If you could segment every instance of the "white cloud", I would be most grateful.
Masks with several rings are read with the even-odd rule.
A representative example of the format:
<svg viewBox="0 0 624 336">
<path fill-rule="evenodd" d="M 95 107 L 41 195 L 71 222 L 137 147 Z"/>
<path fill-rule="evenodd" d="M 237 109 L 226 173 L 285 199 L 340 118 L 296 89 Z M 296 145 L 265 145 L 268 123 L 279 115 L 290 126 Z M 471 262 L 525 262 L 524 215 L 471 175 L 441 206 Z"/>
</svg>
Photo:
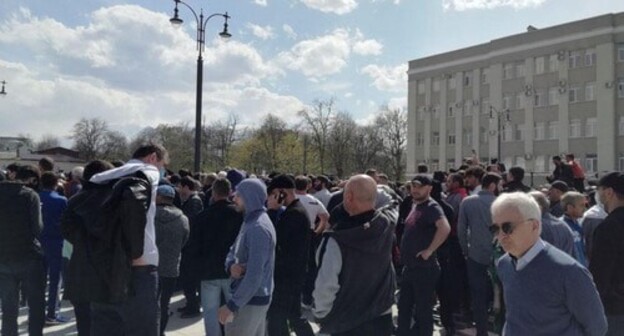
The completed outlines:
<svg viewBox="0 0 624 336">
<path fill-rule="evenodd" d="M 332 13 L 340 15 L 346 14 L 352 11 L 357 8 L 358 4 L 355 0 L 301 0 L 307 7 L 318 10 L 325 13 Z"/>
<path fill-rule="evenodd" d="M 370 64 L 361 69 L 361 73 L 365 74 L 373 79 L 372 85 L 376 87 L 379 90 L 393 92 L 404 92 L 407 88 L 407 76 L 406 72 L 408 68 L 407 64 L 404 64 L 393 67 L 381 66 L 374 64 Z"/>
<path fill-rule="evenodd" d="M 264 40 L 265 40 L 276 37 L 271 26 L 267 25 L 268 26 L 264 26 L 256 25 L 248 22 L 247 26 L 251 31 L 253 35 Z"/>
<path fill-rule="evenodd" d="M 297 34 L 291 26 L 287 24 L 284 24 L 282 27 L 283 30 L 289 38 L 294 39 L 298 38 L 297 37 Z"/>
<path fill-rule="evenodd" d="M 445 10 L 452 10 L 461 11 L 473 9 L 491 9 L 499 7 L 511 7 L 515 9 L 520 9 L 539 6 L 548 0 L 443 0 L 442 5 Z"/>
<path fill-rule="evenodd" d="M 254 0 L 253 2 L 257 5 L 265 7 L 267 6 L 267 0 Z"/>
<path fill-rule="evenodd" d="M 373 39 L 367 39 L 369 40 L 356 41 L 353 46 L 353 52 L 360 55 L 379 55 L 382 53 L 383 45 L 377 41 Z"/>
</svg>

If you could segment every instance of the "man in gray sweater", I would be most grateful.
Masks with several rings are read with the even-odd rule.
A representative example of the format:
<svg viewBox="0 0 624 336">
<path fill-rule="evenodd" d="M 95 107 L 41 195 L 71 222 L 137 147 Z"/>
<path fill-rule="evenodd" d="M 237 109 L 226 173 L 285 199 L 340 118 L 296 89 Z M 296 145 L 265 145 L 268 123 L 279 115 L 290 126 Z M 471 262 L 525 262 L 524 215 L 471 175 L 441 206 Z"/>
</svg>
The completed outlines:
<svg viewBox="0 0 624 336">
<path fill-rule="evenodd" d="M 491 222 L 490 208 L 500 190 L 501 176 L 495 173 L 489 173 L 482 179 L 481 191 L 464 199 L 460 206 L 458 221 L 458 236 L 463 253 L 466 258 L 473 316 L 477 331 L 477 336 L 487 335 L 487 302 L 491 285 L 488 275 L 488 267 L 491 262 L 492 254 L 492 236 L 489 230 Z"/>
</svg>

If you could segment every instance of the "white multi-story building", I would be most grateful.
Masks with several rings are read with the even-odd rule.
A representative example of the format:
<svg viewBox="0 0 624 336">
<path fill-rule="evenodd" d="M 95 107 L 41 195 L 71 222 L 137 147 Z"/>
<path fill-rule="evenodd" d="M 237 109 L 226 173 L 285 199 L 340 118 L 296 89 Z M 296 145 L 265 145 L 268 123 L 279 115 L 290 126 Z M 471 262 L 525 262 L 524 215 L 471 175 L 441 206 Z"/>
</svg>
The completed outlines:
<svg viewBox="0 0 624 336">
<path fill-rule="evenodd" d="M 605 15 L 542 29 L 529 28 L 525 33 L 506 37 L 463 49 L 415 60 L 409 61 L 407 175 L 415 174 L 418 163 L 424 163 L 434 170 L 458 167 L 474 148 L 482 163 L 498 156 L 499 132 L 501 160 L 508 167 L 518 165 L 530 172 L 548 172 L 552 170 L 551 156 L 572 152 L 589 173 L 624 169 L 624 13 Z"/>
</svg>

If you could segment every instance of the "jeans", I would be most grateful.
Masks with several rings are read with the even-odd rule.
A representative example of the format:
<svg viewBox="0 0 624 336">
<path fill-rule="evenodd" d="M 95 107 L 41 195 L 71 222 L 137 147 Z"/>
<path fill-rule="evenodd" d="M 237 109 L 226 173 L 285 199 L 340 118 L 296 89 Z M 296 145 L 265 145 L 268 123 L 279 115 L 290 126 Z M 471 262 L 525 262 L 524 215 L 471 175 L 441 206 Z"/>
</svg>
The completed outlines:
<svg viewBox="0 0 624 336">
<path fill-rule="evenodd" d="M 201 281 L 201 304 L 203 312 L 204 325 L 206 336 L 221 336 L 221 328 L 217 318 L 218 310 L 221 305 L 221 294 L 224 297 L 226 302 L 231 298 L 230 287 L 230 279 L 215 279 L 213 280 L 207 280 Z"/>
<path fill-rule="evenodd" d="M 268 336 L 290 336 L 291 334 L 289 328 L 289 324 L 297 336 L 315 336 L 310 325 L 307 320 L 302 317 L 300 308 L 295 311 L 286 311 L 280 308 L 271 307 L 268 312 Z"/>
<path fill-rule="evenodd" d="M 259 306 L 247 305 L 242 307 L 234 314 L 234 318 L 232 322 L 225 325 L 225 332 L 226 336 L 266 336 L 266 317 L 269 306 L 267 305 Z"/>
<path fill-rule="evenodd" d="M 45 272 L 42 257 L 38 256 L 29 260 L 14 262 L 6 262 L 0 263 L 0 296 L 2 303 L 2 336 L 18 336 L 18 328 L 17 321 L 19 313 L 19 293 L 20 283 L 22 283 L 29 307 L 28 330 L 30 336 L 37 336 L 42 335 L 45 317 Z"/>
<path fill-rule="evenodd" d="M 488 336 L 488 299 L 490 295 L 491 288 L 491 284 L 488 272 L 488 265 L 483 265 L 468 258 L 466 262 L 467 266 L 468 280 L 470 289 L 471 301 L 471 306 L 474 320 L 477 332 L 477 336 Z"/>
<path fill-rule="evenodd" d="M 89 336 L 91 327 L 91 310 L 89 302 L 72 302 L 73 307 L 74 305 L 74 310 L 76 321 L 77 326 L 78 336 Z"/>
<path fill-rule="evenodd" d="M 401 285 L 401 290 L 398 305 L 398 336 L 431 336 L 433 333 L 433 307 L 435 302 L 434 295 L 435 290 L 440 274 L 440 268 L 436 263 L 433 267 L 421 267 L 404 270 Z M 414 316 L 414 326 L 410 325 Z"/>
<path fill-rule="evenodd" d="M 47 312 L 47 318 L 55 318 L 58 304 L 59 295 L 58 295 L 63 261 L 62 254 L 63 240 L 42 240 L 42 246 L 44 253 L 45 267 L 49 282 L 48 289 Z"/>
<path fill-rule="evenodd" d="M 91 335 L 96 336 L 155 336 L 159 335 L 159 306 L 157 298 L 157 286 L 158 278 L 155 266 L 132 267 L 132 280 L 131 292 L 125 302 L 121 303 L 111 303 L 91 302 Z"/>
<path fill-rule="evenodd" d="M 168 323 L 169 315 L 169 306 L 172 295 L 174 291 L 177 278 L 164 277 L 160 277 L 158 287 L 158 294 L 160 305 L 160 334 L 163 335 L 165 330 Z"/>
<path fill-rule="evenodd" d="M 343 332 L 332 334 L 332 336 L 388 336 L 392 335 L 393 325 L 392 318 L 392 314 L 387 314 L 378 317 L 372 320 L 368 321 L 357 327 L 351 330 Z"/>
</svg>

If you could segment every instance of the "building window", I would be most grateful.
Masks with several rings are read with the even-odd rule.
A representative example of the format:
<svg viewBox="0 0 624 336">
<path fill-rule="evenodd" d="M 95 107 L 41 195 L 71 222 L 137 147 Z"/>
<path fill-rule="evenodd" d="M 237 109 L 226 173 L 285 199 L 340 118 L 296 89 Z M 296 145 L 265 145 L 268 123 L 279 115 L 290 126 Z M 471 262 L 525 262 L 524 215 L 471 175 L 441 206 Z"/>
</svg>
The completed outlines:
<svg viewBox="0 0 624 336">
<path fill-rule="evenodd" d="M 425 94 L 425 83 L 423 81 L 419 81 L 418 84 L 418 94 Z"/>
<path fill-rule="evenodd" d="M 512 156 L 508 156 L 503 158 L 503 164 L 507 167 L 512 167 L 513 165 L 513 158 Z"/>
<path fill-rule="evenodd" d="M 535 107 L 539 107 L 546 106 L 547 104 L 547 97 L 546 93 L 542 90 L 537 90 L 535 91 L 534 100 L 534 105 Z"/>
<path fill-rule="evenodd" d="M 488 134 L 487 130 L 483 127 L 480 127 L 480 143 L 483 144 L 487 143 L 488 141 Z"/>
<path fill-rule="evenodd" d="M 543 74 L 545 71 L 545 62 L 544 57 L 536 57 L 535 60 L 535 74 Z"/>
<path fill-rule="evenodd" d="M 558 105 L 559 103 L 559 97 L 560 93 L 559 92 L 559 88 L 555 87 L 551 87 L 553 88 L 549 88 L 548 95 L 548 101 L 549 105 Z"/>
<path fill-rule="evenodd" d="M 516 141 L 523 141 L 525 137 L 524 135 L 525 133 L 525 126 L 524 124 L 520 124 L 516 126 Z"/>
<path fill-rule="evenodd" d="M 481 99 L 481 113 L 484 114 L 489 114 L 490 103 L 489 98 L 485 97 Z"/>
<path fill-rule="evenodd" d="M 617 57 L 618 62 L 624 62 L 624 44 L 620 44 L 619 46 L 618 44 Z"/>
<path fill-rule="evenodd" d="M 540 123 L 535 123 L 535 128 L 534 126 L 535 134 L 535 140 L 544 140 L 545 136 L 545 124 L 542 122 L 538 122 Z"/>
<path fill-rule="evenodd" d="M 437 119 L 438 118 L 440 118 L 440 106 L 438 105 L 436 105 L 433 110 L 433 117 Z"/>
<path fill-rule="evenodd" d="M 448 80 L 449 89 L 452 90 L 456 89 L 456 79 L 454 75 L 450 75 L 449 79 Z"/>
<path fill-rule="evenodd" d="M 471 72 L 467 72 L 465 73 L 464 74 L 464 78 L 463 82 L 464 86 L 471 86 L 472 84 L 472 74 Z"/>
<path fill-rule="evenodd" d="M 597 119 L 595 118 L 587 118 L 586 122 L 585 137 L 595 137 L 596 135 L 596 127 Z"/>
<path fill-rule="evenodd" d="M 509 64 L 505 64 L 503 70 L 503 79 L 512 79 L 513 77 L 514 68 L 514 64 L 508 63 Z"/>
<path fill-rule="evenodd" d="M 424 120 L 425 118 L 426 107 L 424 106 L 422 106 L 418 108 L 418 119 L 420 120 Z"/>
<path fill-rule="evenodd" d="M 546 157 L 543 155 L 538 155 L 540 156 L 536 156 L 534 160 L 534 168 L 536 172 L 542 172 L 546 171 L 545 167 Z"/>
<path fill-rule="evenodd" d="M 440 90 L 440 80 L 437 78 L 433 80 L 433 92 L 439 92 Z"/>
<path fill-rule="evenodd" d="M 452 105 L 448 107 L 448 117 L 454 117 L 455 115 L 455 113 L 454 106 Z"/>
<path fill-rule="evenodd" d="M 465 146 L 472 146 L 472 132 L 468 130 L 464 130 L 463 133 L 463 142 Z"/>
<path fill-rule="evenodd" d="M 447 137 L 447 143 L 450 145 L 455 145 L 456 143 L 456 138 L 455 133 L 452 133 L 450 131 Z"/>
<path fill-rule="evenodd" d="M 524 169 L 525 167 L 525 160 L 523 156 L 516 156 L 515 159 L 515 166 L 516 166 L 520 167 Z"/>
<path fill-rule="evenodd" d="M 516 102 L 516 108 L 519 109 L 524 109 L 525 107 L 525 96 L 524 92 L 521 92 L 517 93 L 515 98 Z"/>
<path fill-rule="evenodd" d="M 482 68 L 481 71 L 481 83 L 483 84 L 487 84 L 488 82 L 488 77 L 489 69 L 487 68 Z"/>
<path fill-rule="evenodd" d="M 556 140 L 558 137 L 558 121 L 552 121 L 548 123 L 548 138 L 551 140 Z"/>
<path fill-rule="evenodd" d="M 432 159 L 431 167 L 431 171 L 435 171 L 434 172 L 439 170 L 439 161 L 438 159 L 434 159 L 433 161 Z"/>
<path fill-rule="evenodd" d="M 424 137 L 422 133 L 417 133 L 416 140 L 416 145 L 419 146 L 423 146 L 424 144 Z"/>
<path fill-rule="evenodd" d="M 570 121 L 569 130 L 569 137 L 572 138 L 577 138 L 581 136 L 581 123 L 580 119 L 573 119 Z"/>
<path fill-rule="evenodd" d="M 559 61 L 558 57 L 560 57 L 556 54 L 552 54 L 554 55 L 550 55 L 549 60 L 549 71 L 551 72 L 555 72 L 559 70 Z"/>
<path fill-rule="evenodd" d="M 581 52 L 579 51 L 571 51 L 569 54 L 569 68 L 576 68 L 582 65 L 581 62 L 582 61 L 581 56 Z"/>
<path fill-rule="evenodd" d="M 585 86 L 585 101 L 591 101 L 595 100 L 595 83 L 593 82 L 587 82 Z"/>
<path fill-rule="evenodd" d="M 585 55 L 584 65 L 587 66 L 592 66 L 596 64 L 596 54 L 595 49 L 586 49 L 584 57 Z"/>
<path fill-rule="evenodd" d="M 597 164 L 597 155 L 595 154 L 587 154 L 585 160 L 585 164 L 584 168 L 586 172 L 593 173 L 597 172 L 598 169 Z"/>
<path fill-rule="evenodd" d="M 451 158 L 449 159 L 447 159 L 447 169 L 449 169 L 449 170 L 455 167 L 455 160 Z"/>
<path fill-rule="evenodd" d="M 577 86 L 573 86 L 575 87 L 571 87 L 568 89 L 569 95 L 569 102 L 571 103 L 575 103 L 580 101 L 579 98 L 579 94 L 580 88 Z"/>
<path fill-rule="evenodd" d="M 513 141 L 513 134 L 514 128 L 512 124 L 507 124 L 509 125 L 505 125 L 503 130 L 502 137 L 502 141 L 507 142 Z"/>
<path fill-rule="evenodd" d="M 618 81 L 617 86 L 618 94 L 618 98 L 624 98 L 624 78 L 619 78 Z"/>
<path fill-rule="evenodd" d="M 512 103 L 514 95 L 507 93 L 503 95 L 503 109 L 511 109 L 513 104 Z"/>
<path fill-rule="evenodd" d="M 439 132 L 433 132 L 432 135 L 432 145 L 435 146 L 439 146 L 440 142 L 440 137 Z"/>
<path fill-rule="evenodd" d="M 472 101 L 468 100 L 464 102 L 464 106 L 463 111 L 464 116 L 471 116 L 472 114 Z"/>
<path fill-rule="evenodd" d="M 624 116 L 620 116 L 618 126 L 618 135 L 620 136 L 624 136 Z"/>
<path fill-rule="evenodd" d="M 520 78 L 525 76 L 525 63 L 523 62 L 520 62 L 516 63 L 516 77 L 519 78 Z"/>
</svg>

